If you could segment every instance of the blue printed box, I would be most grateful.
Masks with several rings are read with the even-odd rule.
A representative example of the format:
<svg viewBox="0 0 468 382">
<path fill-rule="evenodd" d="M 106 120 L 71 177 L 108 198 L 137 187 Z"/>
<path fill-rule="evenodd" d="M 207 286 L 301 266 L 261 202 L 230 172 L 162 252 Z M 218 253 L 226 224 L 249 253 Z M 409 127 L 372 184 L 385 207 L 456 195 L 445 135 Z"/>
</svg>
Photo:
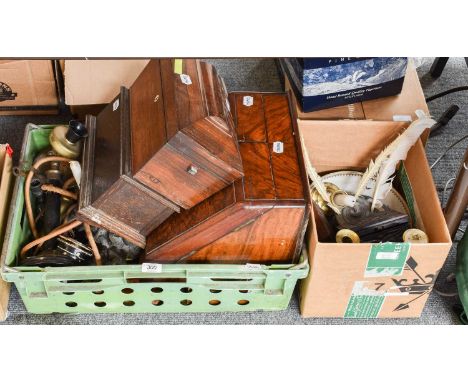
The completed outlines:
<svg viewBox="0 0 468 382">
<path fill-rule="evenodd" d="M 304 112 L 314 111 L 383 97 L 392 96 L 400 93 L 403 85 L 408 60 L 404 57 L 372 57 L 370 58 L 284 58 L 280 59 L 281 68 L 287 76 L 291 84 L 299 104 Z"/>
</svg>

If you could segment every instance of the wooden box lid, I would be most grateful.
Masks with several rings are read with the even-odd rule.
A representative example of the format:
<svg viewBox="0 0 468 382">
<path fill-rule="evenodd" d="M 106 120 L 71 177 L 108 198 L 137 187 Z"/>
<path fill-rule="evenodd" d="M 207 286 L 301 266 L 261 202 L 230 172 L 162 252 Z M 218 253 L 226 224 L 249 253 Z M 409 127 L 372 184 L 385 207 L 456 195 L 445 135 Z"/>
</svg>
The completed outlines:
<svg viewBox="0 0 468 382">
<path fill-rule="evenodd" d="M 89 219 L 99 213 L 103 216 L 98 220 L 110 222 L 104 228 L 116 232 L 131 232 L 128 238 L 139 245 L 143 245 L 145 235 L 155 228 L 173 212 L 178 212 L 180 207 L 189 209 L 243 176 L 242 161 L 224 84 L 212 66 L 196 60 L 182 60 L 182 75 L 174 71 L 174 59 L 150 60 L 150 61 L 130 89 L 122 87 L 120 94 L 95 117 L 88 116 L 87 123 L 91 133 L 84 146 L 83 161 L 83 181 L 80 197 L 80 215 Z M 125 206 L 116 207 L 123 200 L 129 200 Z"/>
<path fill-rule="evenodd" d="M 131 171 L 135 179 L 184 208 L 190 208 L 242 176 L 243 170 L 232 117 L 229 108 L 227 93 L 223 82 L 212 65 L 194 59 L 178 60 L 180 65 L 176 65 L 175 59 L 151 60 L 130 89 L 129 95 L 130 99 L 131 152 L 132 158 Z M 190 177 L 186 174 L 190 167 L 200 172 L 197 176 Z M 180 66 L 176 73 L 175 66 Z M 184 190 L 181 186 L 186 188 L 186 196 Z"/>
<path fill-rule="evenodd" d="M 171 262 L 241 262 L 250 261 L 271 263 L 294 261 L 298 254 L 307 223 L 309 196 L 307 179 L 304 167 L 295 118 L 291 115 L 290 102 L 286 93 L 239 93 L 230 93 L 229 97 L 237 132 L 239 145 L 244 167 L 244 177 L 220 191 L 193 208 L 173 215 L 148 236 L 144 261 Z"/>
</svg>

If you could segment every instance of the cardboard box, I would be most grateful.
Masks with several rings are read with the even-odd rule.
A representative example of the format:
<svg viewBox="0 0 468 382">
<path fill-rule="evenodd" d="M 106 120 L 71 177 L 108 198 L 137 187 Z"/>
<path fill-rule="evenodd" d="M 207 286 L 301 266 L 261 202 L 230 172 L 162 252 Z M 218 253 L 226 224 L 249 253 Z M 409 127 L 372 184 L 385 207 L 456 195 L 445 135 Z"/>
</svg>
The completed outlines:
<svg viewBox="0 0 468 382">
<path fill-rule="evenodd" d="M 12 153 L 11 149 L 8 145 L 2 144 L 0 146 L 0 248 L 2 248 L 9 208 L 9 203 L 11 195 L 12 183 Z M 0 321 L 6 320 L 8 305 L 10 288 L 8 283 L 7 283 L 0 278 Z"/>
<path fill-rule="evenodd" d="M 105 108 L 106 104 L 99 104 L 95 105 L 71 105 L 70 107 L 70 111 L 74 119 L 81 120 L 79 121 L 85 122 L 86 116 L 87 115 L 91 115 L 96 116 Z"/>
<path fill-rule="evenodd" d="M 310 112 L 324 109 L 398 94 L 401 90 L 407 66 L 408 59 L 404 57 L 369 57 L 365 58 L 331 57 L 323 58 L 279 58 L 280 65 L 287 76 L 303 112 Z"/>
<path fill-rule="evenodd" d="M 67 60 L 63 63 L 65 88 L 65 103 L 68 105 L 83 105 L 108 104 L 119 94 L 121 86 L 130 87 L 150 60 L 135 60 L 121 59 L 119 60 Z"/>
<path fill-rule="evenodd" d="M 377 318 L 419 317 L 433 286 L 438 273 L 443 265 L 451 246 L 451 241 L 421 140 L 409 152 L 404 164 L 407 176 L 406 188 L 413 200 L 407 204 L 414 205 L 417 227 L 423 229 L 429 237 L 430 244 L 391 245 L 390 253 L 397 253 L 392 271 L 387 274 L 389 264 L 380 264 L 384 271 L 377 276 L 372 272 L 379 264 L 375 262 L 376 254 L 390 250 L 385 245 L 365 243 L 355 244 L 319 243 L 315 224 L 311 223 L 308 235 L 308 247 L 311 271 L 308 277 L 301 283 L 300 298 L 301 314 L 305 317 L 332 317 Z M 299 128 L 303 135 L 310 158 L 318 172 L 344 170 L 364 170 L 383 148 L 388 145 L 407 124 L 399 122 L 355 121 L 299 121 Z"/>
<path fill-rule="evenodd" d="M 48 114 L 56 114 L 58 111 L 58 101 L 56 83 L 53 64 L 52 60 L 0 60 L 0 115 Z"/>
<path fill-rule="evenodd" d="M 382 121 L 408 121 L 416 119 L 415 110 L 420 109 L 429 114 L 423 91 L 414 65 L 409 62 L 401 93 L 398 95 L 341 106 L 307 113 L 303 113 L 294 95 L 293 97 L 296 107 L 296 111 L 299 119 L 306 120 L 329 120 L 352 119 L 360 120 L 364 119 Z M 290 91 L 291 87 L 287 78 L 285 78 L 285 89 Z"/>
</svg>

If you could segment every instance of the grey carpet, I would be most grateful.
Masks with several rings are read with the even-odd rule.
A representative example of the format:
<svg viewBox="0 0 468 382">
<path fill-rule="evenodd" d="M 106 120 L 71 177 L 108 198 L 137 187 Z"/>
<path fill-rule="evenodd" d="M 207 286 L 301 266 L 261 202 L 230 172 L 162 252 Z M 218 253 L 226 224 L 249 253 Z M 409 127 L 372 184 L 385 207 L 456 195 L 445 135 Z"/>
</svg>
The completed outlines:
<svg viewBox="0 0 468 382">
<path fill-rule="evenodd" d="M 10 314 L 5 324 L 284 324 L 288 325 L 307 324 L 456 324 L 458 320 L 452 309 L 458 298 L 443 298 L 433 292 L 430 297 L 420 319 L 351 320 L 337 319 L 304 319 L 300 317 L 297 295 L 293 297 L 288 309 L 278 312 L 183 314 L 71 314 L 32 315 L 28 314 L 15 288 L 13 286 L 9 306 Z M 225 80 L 228 90 L 275 91 L 282 90 L 273 59 L 211 59 Z M 450 105 L 454 103 L 461 107 L 456 117 L 452 120 L 445 133 L 430 140 L 427 146 L 427 154 L 430 164 L 441 154 L 446 146 L 468 133 L 467 121 L 468 113 L 468 92 L 452 94 L 434 101 L 429 104 L 432 115 L 437 118 Z M 451 58 L 441 77 L 435 81 L 427 75 L 432 62 L 431 58 L 424 60 L 418 71 L 426 96 L 434 94 L 449 88 L 468 84 L 468 70 L 462 58 Z M 69 116 L 43 117 L 0 118 L 0 142 L 10 142 L 16 149 L 20 147 L 25 123 L 32 121 L 39 124 L 66 122 Z M 432 172 L 438 189 L 442 190 L 447 180 L 456 173 L 467 144 L 466 140 L 450 152 Z M 441 290 L 455 291 L 455 284 L 446 282 L 446 277 L 455 270 L 455 252 L 453 248 L 438 280 L 436 287 Z M 461 226 L 466 229 L 466 219 Z"/>
</svg>

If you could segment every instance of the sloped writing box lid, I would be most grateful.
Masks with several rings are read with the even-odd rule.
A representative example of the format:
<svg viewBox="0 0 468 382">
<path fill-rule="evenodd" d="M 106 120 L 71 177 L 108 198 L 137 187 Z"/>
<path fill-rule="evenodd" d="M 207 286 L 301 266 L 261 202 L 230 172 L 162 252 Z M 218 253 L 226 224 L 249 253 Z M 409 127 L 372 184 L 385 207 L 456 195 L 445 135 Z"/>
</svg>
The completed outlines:
<svg viewBox="0 0 468 382">
<path fill-rule="evenodd" d="M 132 160 L 132 174 L 137 180 L 171 200 L 183 208 L 190 208 L 239 178 L 243 175 L 242 163 L 226 92 L 223 82 L 212 65 L 192 59 L 181 60 L 180 70 L 175 70 L 177 60 L 169 59 L 151 60 L 130 89 L 130 113 Z M 190 169 L 195 169 L 190 177 Z"/>
<path fill-rule="evenodd" d="M 291 113 L 290 103 L 286 94 L 272 93 L 231 93 L 230 97 L 244 169 L 244 177 L 218 192 L 191 209 L 173 215 L 148 236 L 144 261 L 169 262 L 223 262 L 240 263 L 248 261 L 261 262 L 286 262 L 295 260 L 301 247 L 308 216 L 308 185 L 302 160 L 301 147 L 297 139 L 297 127 Z M 246 107 L 244 100 L 251 100 Z"/>
</svg>

